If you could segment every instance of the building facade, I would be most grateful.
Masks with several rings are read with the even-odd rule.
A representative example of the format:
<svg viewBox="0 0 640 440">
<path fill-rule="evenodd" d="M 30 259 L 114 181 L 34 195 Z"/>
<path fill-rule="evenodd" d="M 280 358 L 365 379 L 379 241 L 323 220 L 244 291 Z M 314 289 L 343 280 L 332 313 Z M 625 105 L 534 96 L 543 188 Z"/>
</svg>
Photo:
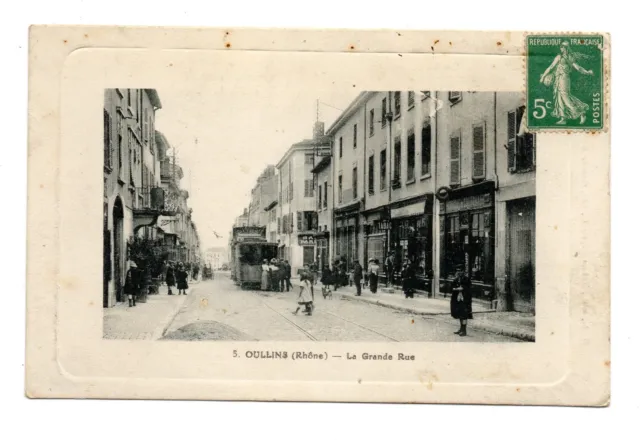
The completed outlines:
<svg viewBox="0 0 640 440">
<path fill-rule="evenodd" d="M 317 228 L 315 236 L 315 260 L 320 271 L 327 267 L 331 267 L 332 244 L 333 216 L 333 185 L 331 159 L 332 159 L 330 154 L 323 156 L 315 155 L 320 159 L 312 170 L 314 176 L 317 218 Z"/>
<path fill-rule="evenodd" d="M 301 141 L 291 146 L 276 166 L 278 173 L 277 227 L 279 244 L 279 257 L 288 260 L 292 268 L 292 274 L 296 274 L 306 264 L 311 264 L 315 262 L 315 236 L 317 229 L 317 216 L 313 174 L 312 170 L 315 166 L 317 154 L 329 150 L 329 140 L 324 135 L 324 124 L 317 122 L 314 127 L 313 138 Z"/>
<path fill-rule="evenodd" d="M 447 187 L 446 198 L 438 202 L 439 260 L 438 270 L 441 290 L 447 292 L 456 268 L 461 268 L 471 277 L 473 298 L 494 302 L 498 310 L 534 311 L 535 237 L 535 136 L 524 132 L 520 126 L 524 109 L 524 98 L 521 93 L 489 92 L 443 92 L 438 95 L 444 104 L 437 114 L 438 149 L 437 154 L 437 178 L 439 187 Z"/>
<path fill-rule="evenodd" d="M 152 237 L 155 233 L 152 228 L 143 227 L 159 213 L 161 199 L 153 189 L 159 187 L 161 153 L 157 151 L 155 141 L 155 112 L 161 108 L 160 98 L 154 89 L 105 89 L 104 94 L 103 123 L 104 157 L 103 236 L 103 307 L 110 307 L 123 300 L 123 290 L 128 258 L 128 243 L 134 235 Z"/>
</svg>

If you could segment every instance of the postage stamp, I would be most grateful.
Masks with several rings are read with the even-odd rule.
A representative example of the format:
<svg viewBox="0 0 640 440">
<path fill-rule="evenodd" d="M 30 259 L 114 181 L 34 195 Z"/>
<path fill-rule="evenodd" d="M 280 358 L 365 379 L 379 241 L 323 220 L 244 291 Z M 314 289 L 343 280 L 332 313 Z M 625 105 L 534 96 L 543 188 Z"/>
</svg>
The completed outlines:
<svg viewBox="0 0 640 440">
<path fill-rule="evenodd" d="M 566 35 L 541 34 L 526 36 L 526 66 L 527 126 L 532 129 L 593 130 L 604 130 L 606 115 L 605 110 L 603 76 L 603 52 L 604 36 L 599 34 L 585 35 Z"/>
</svg>

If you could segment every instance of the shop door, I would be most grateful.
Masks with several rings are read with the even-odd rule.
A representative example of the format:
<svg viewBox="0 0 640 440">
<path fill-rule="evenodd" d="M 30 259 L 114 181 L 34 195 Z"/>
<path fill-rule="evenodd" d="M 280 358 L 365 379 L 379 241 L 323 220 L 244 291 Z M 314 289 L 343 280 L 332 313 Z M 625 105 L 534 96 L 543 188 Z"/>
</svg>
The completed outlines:
<svg viewBox="0 0 640 440">
<path fill-rule="evenodd" d="M 314 248 L 311 246 L 303 246 L 303 265 L 311 265 L 314 261 Z"/>
<path fill-rule="evenodd" d="M 513 202 L 509 204 L 509 248 L 510 266 L 509 270 L 510 288 L 514 310 L 524 312 L 534 312 L 535 308 L 535 199 L 526 199 Z"/>
</svg>

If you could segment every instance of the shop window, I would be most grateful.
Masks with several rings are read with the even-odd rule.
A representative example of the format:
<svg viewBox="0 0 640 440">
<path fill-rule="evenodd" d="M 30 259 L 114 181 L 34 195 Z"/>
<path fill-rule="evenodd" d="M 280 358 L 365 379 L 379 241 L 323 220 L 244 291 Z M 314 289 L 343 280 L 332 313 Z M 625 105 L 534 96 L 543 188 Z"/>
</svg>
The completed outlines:
<svg viewBox="0 0 640 440">
<path fill-rule="evenodd" d="M 421 139 L 421 175 L 425 176 L 431 174 L 431 128 L 430 124 L 426 123 L 422 128 Z"/>
<path fill-rule="evenodd" d="M 508 170 L 513 173 L 531 171 L 535 169 L 536 143 L 536 138 L 534 133 L 527 133 L 522 125 L 522 121 L 525 110 L 525 106 L 521 106 L 515 111 L 508 112 L 508 142 L 507 146 L 508 152 Z"/>
<path fill-rule="evenodd" d="M 413 131 L 408 135 L 407 142 L 407 182 L 415 180 L 415 135 Z"/>
</svg>

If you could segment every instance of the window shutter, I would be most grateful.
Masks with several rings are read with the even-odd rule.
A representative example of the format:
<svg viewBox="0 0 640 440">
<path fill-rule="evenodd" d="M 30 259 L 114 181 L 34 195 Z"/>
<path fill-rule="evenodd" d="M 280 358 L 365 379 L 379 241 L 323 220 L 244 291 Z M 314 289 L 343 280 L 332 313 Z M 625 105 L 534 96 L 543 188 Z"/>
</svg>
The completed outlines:
<svg viewBox="0 0 640 440">
<path fill-rule="evenodd" d="M 515 172 L 516 168 L 516 118 L 516 112 L 511 110 L 508 114 L 508 141 L 507 145 L 508 155 L 508 171 Z"/>
<path fill-rule="evenodd" d="M 473 179 L 481 179 L 485 178 L 485 127 L 484 123 L 473 126 Z"/>
<path fill-rule="evenodd" d="M 303 228 L 303 220 L 302 213 L 301 211 L 297 211 L 297 228 L 298 230 L 302 230 L 306 228 Z"/>
<path fill-rule="evenodd" d="M 452 136 L 450 139 L 450 185 L 456 185 L 460 183 L 460 136 Z"/>
<path fill-rule="evenodd" d="M 292 233 L 295 229 L 293 213 L 290 213 L 289 216 L 289 232 Z"/>
<path fill-rule="evenodd" d="M 452 91 L 450 92 L 449 93 L 449 100 L 452 102 L 456 102 L 460 100 L 461 100 L 462 96 L 460 91 Z"/>
<path fill-rule="evenodd" d="M 312 229 L 315 230 L 318 228 L 318 216 L 317 212 L 313 212 L 312 215 Z"/>
</svg>

